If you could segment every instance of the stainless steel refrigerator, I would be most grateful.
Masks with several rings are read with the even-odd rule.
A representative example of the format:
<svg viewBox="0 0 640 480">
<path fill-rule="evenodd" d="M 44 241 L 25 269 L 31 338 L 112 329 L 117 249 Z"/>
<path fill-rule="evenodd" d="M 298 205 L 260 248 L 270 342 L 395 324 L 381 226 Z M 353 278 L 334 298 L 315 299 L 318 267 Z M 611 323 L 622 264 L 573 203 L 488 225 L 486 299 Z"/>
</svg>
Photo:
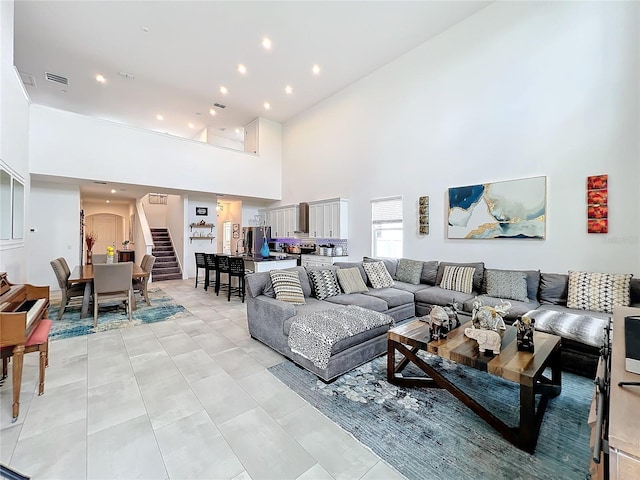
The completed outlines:
<svg viewBox="0 0 640 480">
<path fill-rule="evenodd" d="M 244 253 L 248 255 L 260 255 L 260 249 L 261 249 L 266 238 L 267 243 L 270 241 L 271 227 L 268 226 L 264 227 L 242 227 L 242 236 L 239 242 L 238 248 L 239 253 L 242 253 L 242 248 L 244 245 Z"/>
</svg>

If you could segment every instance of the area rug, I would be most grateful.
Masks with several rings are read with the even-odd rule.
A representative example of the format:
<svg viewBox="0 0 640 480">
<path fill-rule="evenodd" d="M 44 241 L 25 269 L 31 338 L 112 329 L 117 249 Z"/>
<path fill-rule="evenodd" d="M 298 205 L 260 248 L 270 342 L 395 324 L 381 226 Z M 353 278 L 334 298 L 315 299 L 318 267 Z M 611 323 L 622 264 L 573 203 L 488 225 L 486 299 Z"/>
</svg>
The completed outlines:
<svg viewBox="0 0 640 480">
<path fill-rule="evenodd" d="M 193 315 L 184 307 L 176 303 L 172 298 L 159 288 L 148 290 L 151 306 L 148 306 L 142 298 L 137 298 L 137 309 L 132 312 L 132 321 L 130 321 L 123 307 L 100 307 L 97 328 L 93 327 L 93 310 L 87 318 L 80 318 L 80 307 L 67 307 L 61 320 L 57 320 L 59 305 L 53 305 L 50 309 L 49 315 L 53 322 L 49 339 L 54 340 L 90 334 L 113 329 L 124 328 L 145 324 L 158 322 Z"/>
<path fill-rule="evenodd" d="M 531 455 L 515 447 L 448 392 L 442 389 L 396 387 L 386 381 L 386 355 L 364 365 L 328 384 L 323 383 L 316 376 L 288 361 L 269 368 L 270 372 L 324 414 L 410 479 L 460 480 L 465 479 L 588 479 L 590 430 L 587 421 L 593 389 L 592 380 L 562 372 L 562 394 L 548 402 L 535 453 Z M 454 378 L 460 388 L 470 394 L 498 417 L 512 426 L 518 426 L 519 410 L 519 385 L 427 354 L 423 358 L 440 369 L 446 377 Z M 404 372 L 416 374 L 407 367 Z"/>
</svg>

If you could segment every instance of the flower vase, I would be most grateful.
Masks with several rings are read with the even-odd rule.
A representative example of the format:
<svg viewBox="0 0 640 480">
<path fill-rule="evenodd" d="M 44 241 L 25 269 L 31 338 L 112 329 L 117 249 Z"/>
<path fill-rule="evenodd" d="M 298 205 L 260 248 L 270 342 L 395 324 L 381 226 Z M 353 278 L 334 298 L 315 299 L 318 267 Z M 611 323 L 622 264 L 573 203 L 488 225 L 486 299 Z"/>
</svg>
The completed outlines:
<svg viewBox="0 0 640 480">
<path fill-rule="evenodd" d="M 106 263 L 109 264 L 113 264 L 114 262 L 114 255 L 112 254 L 108 254 L 106 259 Z"/>
<path fill-rule="evenodd" d="M 86 264 L 88 265 L 92 265 L 92 252 L 91 250 L 87 250 L 86 255 L 87 253 L 87 257 Z"/>
<path fill-rule="evenodd" d="M 269 257 L 269 247 L 266 238 L 264 238 L 264 242 L 263 245 L 260 250 L 260 255 L 263 257 Z"/>
</svg>

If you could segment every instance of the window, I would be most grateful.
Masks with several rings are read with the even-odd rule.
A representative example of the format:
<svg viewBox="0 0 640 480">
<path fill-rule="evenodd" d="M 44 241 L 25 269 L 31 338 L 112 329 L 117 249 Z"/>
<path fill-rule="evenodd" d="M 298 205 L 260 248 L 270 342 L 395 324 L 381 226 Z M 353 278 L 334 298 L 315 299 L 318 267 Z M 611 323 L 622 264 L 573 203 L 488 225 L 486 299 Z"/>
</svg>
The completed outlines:
<svg viewBox="0 0 640 480">
<path fill-rule="evenodd" d="M 0 169 L 0 240 L 22 240 L 24 236 L 24 183 L 4 169 Z"/>
<path fill-rule="evenodd" d="M 385 257 L 402 258 L 403 239 L 402 196 L 382 199 L 372 200 L 371 204 L 372 218 L 372 256 L 377 257 Z"/>
<path fill-rule="evenodd" d="M 151 193 L 149 193 L 149 204 L 158 204 L 167 205 L 167 194 Z"/>
</svg>

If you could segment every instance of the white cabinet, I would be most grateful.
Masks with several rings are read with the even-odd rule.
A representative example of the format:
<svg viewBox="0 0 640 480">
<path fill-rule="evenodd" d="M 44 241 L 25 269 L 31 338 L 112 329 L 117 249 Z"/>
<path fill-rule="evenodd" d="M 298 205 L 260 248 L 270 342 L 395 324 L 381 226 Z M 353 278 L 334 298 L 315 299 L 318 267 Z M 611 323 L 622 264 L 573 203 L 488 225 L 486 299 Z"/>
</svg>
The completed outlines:
<svg viewBox="0 0 640 480">
<path fill-rule="evenodd" d="M 298 229 L 298 206 L 294 205 L 292 206 L 280 207 L 259 212 L 264 216 L 267 225 L 271 227 L 271 236 L 274 238 L 283 238 L 292 237 Z"/>
<path fill-rule="evenodd" d="M 255 119 L 244 127 L 244 152 L 258 154 L 259 151 L 258 146 L 259 132 L 258 123 L 258 119 Z"/>
<path fill-rule="evenodd" d="M 303 267 L 310 266 L 328 266 L 333 264 L 337 262 L 345 262 L 349 261 L 347 256 L 340 256 L 336 257 L 332 256 L 310 255 L 304 254 L 301 257 L 301 264 Z"/>
<path fill-rule="evenodd" d="M 335 238 L 348 239 L 348 200 L 344 199 L 335 199 L 318 202 L 309 203 L 309 238 Z"/>
</svg>

